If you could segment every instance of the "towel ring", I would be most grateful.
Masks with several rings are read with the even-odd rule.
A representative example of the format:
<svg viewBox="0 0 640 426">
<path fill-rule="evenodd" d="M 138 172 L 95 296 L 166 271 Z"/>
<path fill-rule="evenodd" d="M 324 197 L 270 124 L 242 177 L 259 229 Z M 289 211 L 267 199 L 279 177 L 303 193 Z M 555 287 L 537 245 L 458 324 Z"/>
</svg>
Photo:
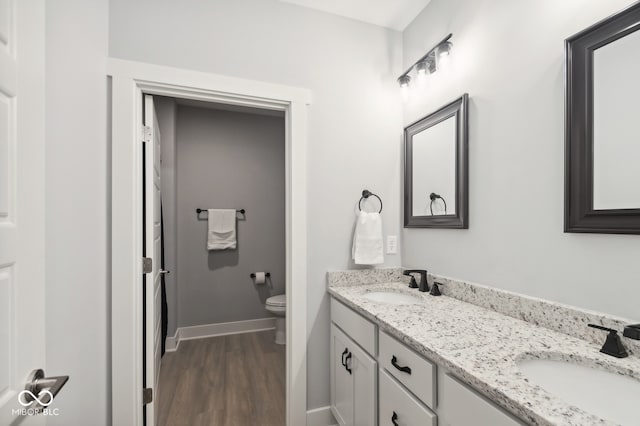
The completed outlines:
<svg viewBox="0 0 640 426">
<path fill-rule="evenodd" d="M 363 199 L 367 199 L 371 196 L 375 197 L 379 200 L 380 204 L 380 209 L 378 213 L 381 213 L 383 208 L 383 204 L 381 198 L 377 195 L 366 189 L 362 191 L 362 195 L 359 201 L 359 202 L 358 206 L 360 211 L 362 211 L 361 203 Z"/>
<path fill-rule="evenodd" d="M 435 200 L 436 201 L 437 199 L 441 199 L 444 204 L 445 216 L 447 213 L 447 206 L 446 202 L 444 198 L 438 194 L 434 193 L 431 193 L 429 197 L 431 201 L 430 202 L 430 210 L 432 217 L 433 215 L 433 211 L 432 207 Z"/>
</svg>

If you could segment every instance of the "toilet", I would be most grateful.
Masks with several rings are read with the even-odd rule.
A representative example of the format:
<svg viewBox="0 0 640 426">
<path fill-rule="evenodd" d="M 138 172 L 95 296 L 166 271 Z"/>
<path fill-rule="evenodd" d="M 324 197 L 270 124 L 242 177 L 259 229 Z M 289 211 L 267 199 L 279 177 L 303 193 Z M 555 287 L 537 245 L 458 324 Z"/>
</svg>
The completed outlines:
<svg viewBox="0 0 640 426">
<path fill-rule="evenodd" d="M 286 295 L 284 294 L 269 297 L 266 301 L 265 308 L 275 316 L 276 316 L 275 327 L 275 343 L 282 345 L 286 343 L 286 317 L 285 319 L 286 311 Z"/>
</svg>

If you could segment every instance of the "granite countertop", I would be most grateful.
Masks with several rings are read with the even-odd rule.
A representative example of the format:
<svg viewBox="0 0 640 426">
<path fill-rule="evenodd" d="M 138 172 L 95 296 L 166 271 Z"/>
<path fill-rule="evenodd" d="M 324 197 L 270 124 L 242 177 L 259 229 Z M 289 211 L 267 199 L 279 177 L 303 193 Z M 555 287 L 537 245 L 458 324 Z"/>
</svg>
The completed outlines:
<svg viewBox="0 0 640 426">
<path fill-rule="evenodd" d="M 406 283 L 391 282 L 378 284 L 342 285 L 329 285 L 328 290 L 331 295 L 378 325 L 380 329 L 402 341 L 419 353 L 443 367 L 495 402 L 521 419 L 533 425 L 560 425 L 564 426 L 615 425 L 566 403 L 531 382 L 520 373 L 516 360 L 523 358 L 537 358 L 562 360 L 615 372 L 633 377 L 640 380 L 640 358 L 634 357 L 619 359 L 600 353 L 596 344 L 447 296 L 434 297 L 407 287 Z M 373 302 L 363 296 L 370 291 L 390 291 L 409 294 L 421 299 L 421 303 L 410 305 L 392 305 Z"/>
</svg>

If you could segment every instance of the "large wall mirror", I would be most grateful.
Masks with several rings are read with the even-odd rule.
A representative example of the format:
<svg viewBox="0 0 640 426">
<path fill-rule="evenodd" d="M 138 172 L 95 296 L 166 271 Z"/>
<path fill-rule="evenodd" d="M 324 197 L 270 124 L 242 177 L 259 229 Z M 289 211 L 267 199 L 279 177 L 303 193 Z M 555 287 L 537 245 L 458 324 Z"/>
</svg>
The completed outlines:
<svg viewBox="0 0 640 426">
<path fill-rule="evenodd" d="M 566 88 L 566 169 L 565 200 L 565 232 L 627 233 L 640 234 L 640 2 L 566 40 L 567 79 Z"/>
<path fill-rule="evenodd" d="M 468 95 L 465 94 L 460 98 L 405 128 L 405 152 L 404 227 L 468 228 L 468 120 L 467 113 Z"/>
</svg>

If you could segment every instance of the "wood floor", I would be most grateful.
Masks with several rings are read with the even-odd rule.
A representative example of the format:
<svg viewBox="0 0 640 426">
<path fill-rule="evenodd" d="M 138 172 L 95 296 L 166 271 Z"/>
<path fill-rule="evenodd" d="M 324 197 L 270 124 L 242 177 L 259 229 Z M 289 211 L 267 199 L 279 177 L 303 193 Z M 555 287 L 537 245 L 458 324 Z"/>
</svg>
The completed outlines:
<svg viewBox="0 0 640 426">
<path fill-rule="evenodd" d="M 158 390 L 159 416 L 158 426 L 285 426 L 285 346 L 274 344 L 274 330 L 261 332 L 231 335 L 181 342 L 176 352 L 167 352 L 162 360 Z"/>
</svg>

